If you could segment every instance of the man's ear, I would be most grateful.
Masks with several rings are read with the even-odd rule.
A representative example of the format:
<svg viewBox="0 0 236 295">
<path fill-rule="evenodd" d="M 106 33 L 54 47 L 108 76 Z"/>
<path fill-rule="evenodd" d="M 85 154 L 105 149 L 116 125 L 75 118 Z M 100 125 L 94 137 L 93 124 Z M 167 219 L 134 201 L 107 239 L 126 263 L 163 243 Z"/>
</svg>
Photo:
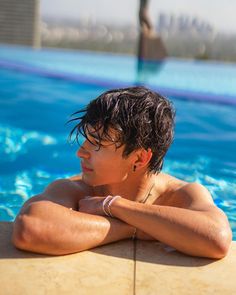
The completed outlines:
<svg viewBox="0 0 236 295">
<path fill-rule="evenodd" d="M 136 159 L 134 165 L 135 165 L 137 169 L 142 168 L 146 166 L 147 166 L 151 159 L 153 154 L 150 148 L 147 149 L 149 150 L 141 149 L 136 152 Z"/>
</svg>

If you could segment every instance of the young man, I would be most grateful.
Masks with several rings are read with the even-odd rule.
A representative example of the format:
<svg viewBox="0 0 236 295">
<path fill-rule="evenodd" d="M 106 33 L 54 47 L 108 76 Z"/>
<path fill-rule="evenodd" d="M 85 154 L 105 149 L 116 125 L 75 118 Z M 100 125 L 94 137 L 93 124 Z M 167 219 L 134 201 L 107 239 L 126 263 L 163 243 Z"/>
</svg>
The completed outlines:
<svg viewBox="0 0 236 295">
<path fill-rule="evenodd" d="M 82 176 L 76 176 L 69 179 L 57 180 L 49 185 L 43 193 L 33 197 L 26 202 L 15 220 L 12 239 L 15 246 L 21 249 L 41 253 L 60 255 L 82 251 L 101 245 L 124 239 L 131 238 L 160 241 L 182 252 L 190 255 L 214 258 L 221 258 L 226 255 L 232 239 L 232 233 L 226 216 L 220 209 L 216 207 L 209 192 L 200 184 L 186 182 L 161 172 L 164 157 L 173 139 L 174 113 L 171 103 L 167 99 L 144 87 L 123 88 L 106 92 L 90 103 L 85 110 L 76 112 L 72 121 L 77 123 L 70 135 L 75 134 L 77 140 L 80 133 L 86 138 L 76 154 L 81 160 Z"/>
</svg>

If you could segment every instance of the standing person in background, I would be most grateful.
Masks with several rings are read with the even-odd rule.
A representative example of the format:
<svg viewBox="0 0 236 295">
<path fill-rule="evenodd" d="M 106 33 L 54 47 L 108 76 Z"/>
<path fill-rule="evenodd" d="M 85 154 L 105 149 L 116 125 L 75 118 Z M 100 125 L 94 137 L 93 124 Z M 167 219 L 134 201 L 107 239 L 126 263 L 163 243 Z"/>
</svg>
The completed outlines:
<svg viewBox="0 0 236 295">
<path fill-rule="evenodd" d="M 139 17 L 140 27 L 142 31 L 147 31 L 151 32 L 153 29 L 153 27 L 150 18 L 148 14 L 148 0 L 140 0 Z"/>
</svg>

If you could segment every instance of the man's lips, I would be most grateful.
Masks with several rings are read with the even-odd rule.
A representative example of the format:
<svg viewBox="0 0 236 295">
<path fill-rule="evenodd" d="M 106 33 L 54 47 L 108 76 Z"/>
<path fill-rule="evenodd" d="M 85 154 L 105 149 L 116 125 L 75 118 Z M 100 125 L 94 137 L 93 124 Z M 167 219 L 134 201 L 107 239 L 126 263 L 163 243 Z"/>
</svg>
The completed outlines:
<svg viewBox="0 0 236 295">
<path fill-rule="evenodd" d="M 81 164 L 82 170 L 86 172 L 90 172 L 94 170 L 90 168 L 89 168 L 83 164 Z"/>
</svg>

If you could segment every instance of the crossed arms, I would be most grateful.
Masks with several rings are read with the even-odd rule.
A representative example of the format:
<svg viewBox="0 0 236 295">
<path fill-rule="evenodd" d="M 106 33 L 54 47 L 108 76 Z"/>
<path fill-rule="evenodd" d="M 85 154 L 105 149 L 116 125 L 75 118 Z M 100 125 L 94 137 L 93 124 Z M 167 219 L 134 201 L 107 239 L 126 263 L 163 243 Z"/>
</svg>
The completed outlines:
<svg viewBox="0 0 236 295">
<path fill-rule="evenodd" d="M 158 240 L 180 251 L 190 255 L 214 258 L 222 258 L 227 254 L 232 238 L 232 234 L 226 215 L 210 201 L 201 202 L 200 193 L 204 200 L 208 199 L 207 190 L 199 184 L 188 184 L 180 194 L 190 197 L 191 201 L 188 208 L 184 208 L 136 203 L 122 198 L 115 200 L 112 205 L 113 218 L 96 214 L 96 209 L 98 198 L 92 198 L 88 200 L 83 199 L 85 195 L 78 196 L 78 191 L 71 180 L 59 180 L 49 186 L 43 193 L 32 198 L 25 203 L 14 222 L 12 239 L 13 243 L 17 248 L 34 252 L 56 255 L 60 255 L 78 252 L 120 240 L 131 238 L 136 226 L 137 230 L 137 238 Z M 80 200 L 80 212 L 75 206 L 75 198 Z M 65 191 L 72 198 L 65 198 Z M 197 201 L 193 200 L 198 193 Z M 89 205 L 90 210 L 86 209 Z"/>
<path fill-rule="evenodd" d="M 75 200 L 79 199 L 84 197 L 84 192 L 80 193 L 75 185 L 69 180 L 58 180 L 53 183 L 41 194 L 33 197 L 27 201 L 14 221 L 12 239 L 13 244 L 20 249 L 40 253 L 56 255 L 60 255 L 78 252 L 113 242 L 131 237 L 133 231 L 133 227 L 117 219 L 94 215 L 76 211 L 77 209 Z"/>
</svg>

